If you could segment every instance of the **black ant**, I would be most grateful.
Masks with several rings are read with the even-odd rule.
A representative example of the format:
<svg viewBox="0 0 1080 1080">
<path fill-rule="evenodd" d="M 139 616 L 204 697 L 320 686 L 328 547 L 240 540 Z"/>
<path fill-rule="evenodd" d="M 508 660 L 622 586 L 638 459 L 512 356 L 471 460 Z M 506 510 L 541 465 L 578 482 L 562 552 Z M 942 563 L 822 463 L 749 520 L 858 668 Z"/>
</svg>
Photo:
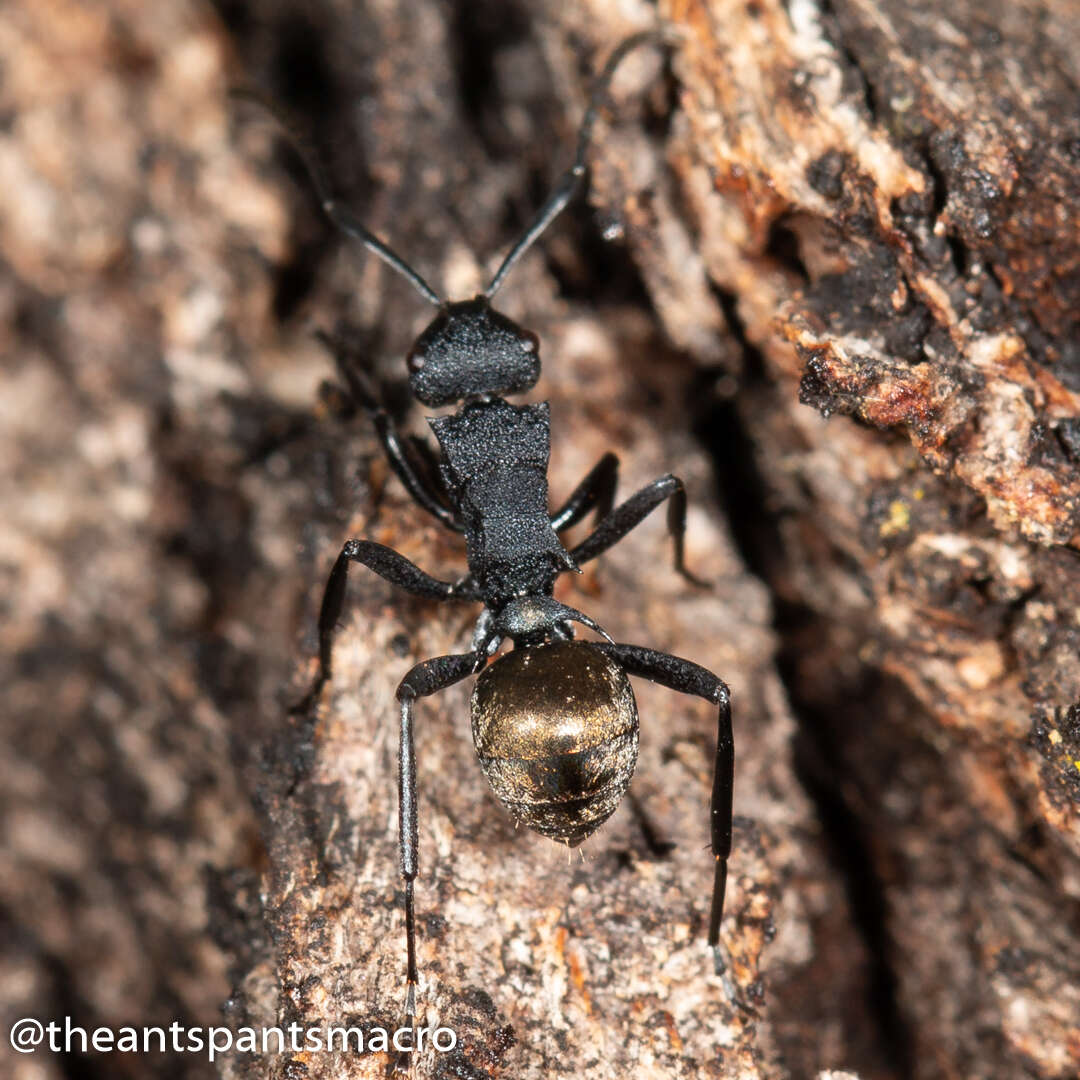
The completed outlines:
<svg viewBox="0 0 1080 1080">
<path fill-rule="evenodd" d="M 432 658 L 413 667 L 400 683 L 399 818 L 407 952 L 406 1026 L 415 1027 L 417 971 L 413 885 L 419 869 L 413 703 L 477 673 L 472 700 L 472 728 L 477 757 L 496 795 L 516 821 L 571 847 L 580 844 L 613 813 L 628 787 L 637 760 L 639 720 L 628 675 L 643 677 L 680 692 L 701 696 L 719 707 L 710 819 L 714 874 L 708 936 L 720 972 L 719 938 L 732 829 L 733 744 L 728 687 L 715 674 L 689 661 L 643 647 L 615 643 L 589 616 L 552 598 L 556 577 L 601 555 L 667 499 L 676 571 L 698 585 L 683 563 L 686 495 L 680 479 L 667 474 L 614 507 L 618 458 L 606 453 L 554 514 L 548 508 L 549 404 L 510 405 L 502 396 L 530 390 L 540 375 L 537 337 L 491 307 L 491 301 L 511 269 L 579 190 L 585 176 L 585 157 L 598 111 L 618 64 L 631 50 L 663 37 L 647 31 L 626 39 L 614 50 L 598 79 L 581 125 L 574 161 L 482 294 L 463 302 L 444 302 L 421 277 L 332 197 L 313 156 L 301 151 L 327 215 L 338 229 L 361 242 L 413 285 L 440 312 L 415 342 L 407 358 L 411 391 L 427 407 L 462 404 L 457 413 L 429 419 L 439 453 L 422 440 L 404 439 L 341 350 L 335 350 L 337 366 L 355 401 L 372 419 L 392 468 L 417 504 L 465 539 L 469 572 L 457 582 L 439 581 L 393 550 L 368 540 L 348 539 L 329 576 L 319 615 L 319 672 L 300 709 L 308 710 L 331 675 L 332 638 L 343 607 L 349 563 L 359 562 L 389 582 L 422 598 L 483 603 L 468 652 Z M 595 510 L 596 526 L 584 540 L 567 551 L 558 535 Z M 576 621 L 604 640 L 574 641 L 572 625 Z M 507 637 L 514 650 L 487 664 Z M 408 1053 L 396 1060 L 396 1068 L 408 1068 Z"/>
</svg>

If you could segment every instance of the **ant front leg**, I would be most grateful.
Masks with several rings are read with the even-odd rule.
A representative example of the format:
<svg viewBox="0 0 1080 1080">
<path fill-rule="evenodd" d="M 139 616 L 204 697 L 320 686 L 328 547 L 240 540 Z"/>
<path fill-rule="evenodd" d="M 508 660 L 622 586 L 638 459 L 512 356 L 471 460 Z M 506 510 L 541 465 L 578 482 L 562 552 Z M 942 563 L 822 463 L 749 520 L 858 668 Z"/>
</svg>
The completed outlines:
<svg viewBox="0 0 1080 1080">
<path fill-rule="evenodd" d="M 657 651 L 632 645 L 590 642 L 591 646 L 611 657 L 630 674 L 645 678 L 676 691 L 701 697 L 718 706 L 718 721 L 710 811 L 710 837 L 714 866 L 714 875 L 707 941 L 713 950 L 717 974 L 724 970 L 719 948 L 719 932 L 726 892 L 727 864 L 731 849 L 733 806 L 734 751 L 729 690 L 725 683 L 710 671 L 689 661 Z"/>
<path fill-rule="evenodd" d="M 559 533 L 579 522 L 595 507 L 597 523 L 608 515 L 613 506 L 617 481 L 618 459 L 614 453 L 605 454 L 574 490 L 564 504 L 551 518 L 551 525 L 555 532 Z"/>
<path fill-rule="evenodd" d="M 419 438 L 402 439 L 390 415 L 350 360 L 346 346 L 340 339 L 327 334 L 319 334 L 320 339 L 332 352 L 338 372 L 347 385 L 352 399 L 371 419 L 391 467 L 416 503 L 453 531 L 462 532 L 463 526 L 457 514 L 451 507 L 442 486 L 433 452 L 428 444 Z"/>
<path fill-rule="evenodd" d="M 333 636 L 343 608 L 350 562 L 357 562 L 369 568 L 385 580 L 415 595 L 442 600 L 453 598 L 472 599 L 468 591 L 430 576 L 405 557 L 389 548 L 371 541 L 351 539 L 346 542 L 331 571 L 324 592 L 319 615 L 319 671 L 309 692 L 290 712 L 303 714 L 308 711 L 331 676 Z"/>
<path fill-rule="evenodd" d="M 404 900 L 407 955 L 407 982 L 404 1027 L 410 1031 L 410 1046 L 415 1046 L 416 992 L 418 973 L 416 958 L 414 896 L 414 882 L 418 872 L 418 813 L 416 787 L 416 767 L 413 730 L 413 704 L 416 699 L 434 694 L 467 677 L 483 665 L 484 652 L 476 650 L 463 654 L 453 654 L 424 661 L 410 670 L 398 687 L 397 698 L 400 704 L 399 777 L 399 820 L 400 870 L 405 886 Z M 410 1066 L 412 1049 L 398 1052 L 391 1064 L 391 1073 L 406 1073 Z"/>
<path fill-rule="evenodd" d="M 625 536 L 666 499 L 670 499 L 667 522 L 674 546 L 674 568 L 694 586 L 708 588 L 708 583 L 698 578 L 687 569 L 684 562 L 684 543 L 687 503 L 684 485 L 679 478 L 669 474 L 648 485 L 605 516 L 592 533 L 569 553 L 578 567 L 601 554 Z"/>
</svg>

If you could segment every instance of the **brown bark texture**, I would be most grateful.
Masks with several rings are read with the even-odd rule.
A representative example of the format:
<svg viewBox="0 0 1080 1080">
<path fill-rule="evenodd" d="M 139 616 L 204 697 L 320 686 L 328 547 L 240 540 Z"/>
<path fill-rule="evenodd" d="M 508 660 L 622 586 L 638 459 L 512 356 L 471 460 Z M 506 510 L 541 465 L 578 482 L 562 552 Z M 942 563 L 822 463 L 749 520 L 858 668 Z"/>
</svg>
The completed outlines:
<svg viewBox="0 0 1080 1080">
<path fill-rule="evenodd" d="M 335 642 L 333 677 L 307 713 L 290 712 L 314 676 L 321 586 L 346 537 L 378 540 L 445 580 L 464 573 L 463 544 L 408 499 L 364 416 L 347 416 L 319 330 L 338 333 L 408 432 L 424 433 L 423 410 L 410 403 L 403 355 L 433 313 L 406 283 L 330 229 L 293 152 L 234 87 L 253 88 L 287 112 L 323 161 L 332 189 L 446 296 L 479 291 L 570 158 L 591 75 L 621 38 L 661 22 L 673 45 L 639 50 L 620 67 L 590 153 L 589 188 L 508 278 L 498 306 L 539 335 L 544 376 L 526 399 L 552 402 L 551 501 L 559 503 L 607 450 L 619 454 L 622 497 L 671 470 L 690 492 L 686 562 L 712 586 L 697 590 L 673 571 L 662 512 L 556 591 L 618 639 L 676 653 L 713 669 L 732 686 L 737 753 L 735 845 L 722 935 L 729 970 L 717 976 L 704 941 L 709 900 L 708 803 L 716 715 L 706 703 L 638 682 L 642 750 L 630 798 L 577 853 L 515 828 L 488 788 L 470 743 L 468 682 L 418 706 L 420 1023 L 454 1030 L 455 1049 L 418 1055 L 417 1077 L 648 1077 L 1059 1080 L 1080 1075 L 1080 16 L 1075 0 L 789 0 L 466 2 L 11 0 L 0 9 L 0 549 L 5 736 L 0 747 L 0 1013 L 82 1025 L 398 1026 L 406 960 L 397 858 L 397 683 L 415 662 L 467 648 L 476 610 L 407 597 L 357 566 Z M 293 1052 L 19 1054 L 2 1045 L 0 1073 L 24 1080 L 94 1077 L 350 1078 L 385 1075 L 385 1053 Z"/>
</svg>

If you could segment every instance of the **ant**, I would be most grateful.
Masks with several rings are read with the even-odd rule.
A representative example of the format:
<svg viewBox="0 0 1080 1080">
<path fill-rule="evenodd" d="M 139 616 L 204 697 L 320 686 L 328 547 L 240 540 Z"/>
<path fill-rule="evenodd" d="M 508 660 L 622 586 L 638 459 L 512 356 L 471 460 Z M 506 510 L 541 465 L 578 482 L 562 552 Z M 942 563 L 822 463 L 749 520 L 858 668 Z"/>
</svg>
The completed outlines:
<svg viewBox="0 0 1080 1080">
<path fill-rule="evenodd" d="M 570 847 L 578 845 L 613 813 L 628 787 L 637 759 L 639 722 L 628 675 L 639 676 L 718 706 L 718 722 L 710 816 L 714 872 L 708 934 L 718 973 L 724 971 L 718 944 L 732 831 L 733 745 L 728 686 L 710 671 L 690 661 L 639 646 L 615 643 L 589 616 L 553 598 L 555 578 L 603 554 L 666 500 L 676 572 L 700 586 L 683 562 L 686 498 L 683 482 L 669 473 L 614 507 L 618 459 L 607 452 L 554 514 L 548 508 L 549 403 L 513 406 L 503 396 L 528 391 L 540 376 L 538 338 L 492 308 L 491 301 L 510 271 L 581 188 L 592 129 L 615 70 L 626 55 L 645 43 L 663 43 L 663 35 L 651 30 L 627 38 L 614 50 L 596 81 L 579 131 L 574 161 L 483 292 L 469 301 L 446 302 L 410 267 L 332 197 L 314 156 L 298 146 L 327 216 L 340 231 L 362 242 L 440 310 L 406 357 L 411 391 L 427 407 L 461 404 L 456 414 L 429 418 L 439 452 L 423 440 L 401 438 L 389 415 L 339 348 L 334 349 L 337 367 L 354 400 L 371 418 L 393 470 L 420 507 L 465 538 L 468 572 L 456 582 L 438 580 L 392 549 L 367 540 L 348 539 L 330 572 L 319 613 L 319 668 L 313 686 L 296 711 L 307 712 L 332 674 L 332 642 L 345 597 L 349 565 L 357 562 L 404 591 L 429 599 L 483 603 L 468 651 L 421 661 L 406 674 L 395 692 L 400 710 L 399 816 L 407 958 L 406 1027 L 415 1028 L 417 982 L 414 885 L 418 872 L 418 818 L 413 725 L 414 703 L 477 674 L 471 709 L 475 752 L 495 794 L 515 821 Z M 573 549 L 564 548 L 559 535 L 595 510 L 595 529 Z M 592 630 L 602 641 L 574 641 L 573 622 Z M 392 1068 L 407 1070 L 411 1053 L 403 1052 Z M 506 638 L 514 648 L 488 664 Z"/>
</svg>

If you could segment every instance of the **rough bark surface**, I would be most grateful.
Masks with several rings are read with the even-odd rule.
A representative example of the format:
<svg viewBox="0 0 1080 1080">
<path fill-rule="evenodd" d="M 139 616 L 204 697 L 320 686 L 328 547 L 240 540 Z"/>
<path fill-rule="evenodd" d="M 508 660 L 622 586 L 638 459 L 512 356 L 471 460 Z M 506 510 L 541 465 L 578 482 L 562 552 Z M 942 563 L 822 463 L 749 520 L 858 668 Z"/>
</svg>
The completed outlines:
<svg viewBox="0 0 1080 1080">
<path fill-rule="evenodd" d="M 159 5 L 22 0 L 0 11 L 0 259 L 5 732 L 0 758 L 1 1005 L 6 1024 L 23 1015 L 95 1024 L 397 1025 L 403 1001 L 404 948 L 397 867 L 396 684 L 413 663 L 466 645 L 475 610 L 408 599 L 357 567 L 328 685 L 308 717 L 288 713 L 311 679 L 321 583 L 347 535 L 391 545 L 439 577 L 462 572 L 462 546 L 408 501 L 363 419 L 343 420 L 318 388 L 333 368 L 314 331 L 338 328 L 411 431 L 425 427 L 407 397 L 402 356 L 431 313 L 408 286 L 330 232 L 290 151 L 229 86 L 255 87 L 290 112 L 323 159 L 335 190 L 439 289 L 456 299 L 479 289 L 569 157 L 590 76 L 616 41 L 662 17 L 680 39 L 667 58 L 644 49 L 621 69 L 592 155 L 589 193 L 513 272 L 499 306 L 539 334 L 545 375 L 530 398 L 553 402 L 552 500 L 559 501 L 607 449 L 620 454 L 622 495 L 671 470 L 691 493 L 687 562 L 715 587 L 696 591 L 674 573 L 660 514 L 557 593 L 622 640 L 665 649 L 712 667 L 732 685 L 738 755 L 735 848 L 724 933 L 731 978 L 715 977 L 703 940 L 710 882 L 707 807 L 715 717 L 704 703 L 638 684 L 643 743 L 632 798 L 574 857 L 514 828 L 488 790 L 470 744 L 467 684 L 419 707 L 421 1017 L 458 1033 L 454 1052 L 421 1056 L 418 1076 L 642 1076 L 934 1078 L 1068 1078 L 1080 1072 L 1080 221 L 1079 14 L 1068 2 L 922 4 L 757 0 L 636 4 L 249 2 Z M 385 1054 L 18 1055 L 2 1047 L 0 1071 L 17 1076 L 381 1077 Z"/>
</svg>

